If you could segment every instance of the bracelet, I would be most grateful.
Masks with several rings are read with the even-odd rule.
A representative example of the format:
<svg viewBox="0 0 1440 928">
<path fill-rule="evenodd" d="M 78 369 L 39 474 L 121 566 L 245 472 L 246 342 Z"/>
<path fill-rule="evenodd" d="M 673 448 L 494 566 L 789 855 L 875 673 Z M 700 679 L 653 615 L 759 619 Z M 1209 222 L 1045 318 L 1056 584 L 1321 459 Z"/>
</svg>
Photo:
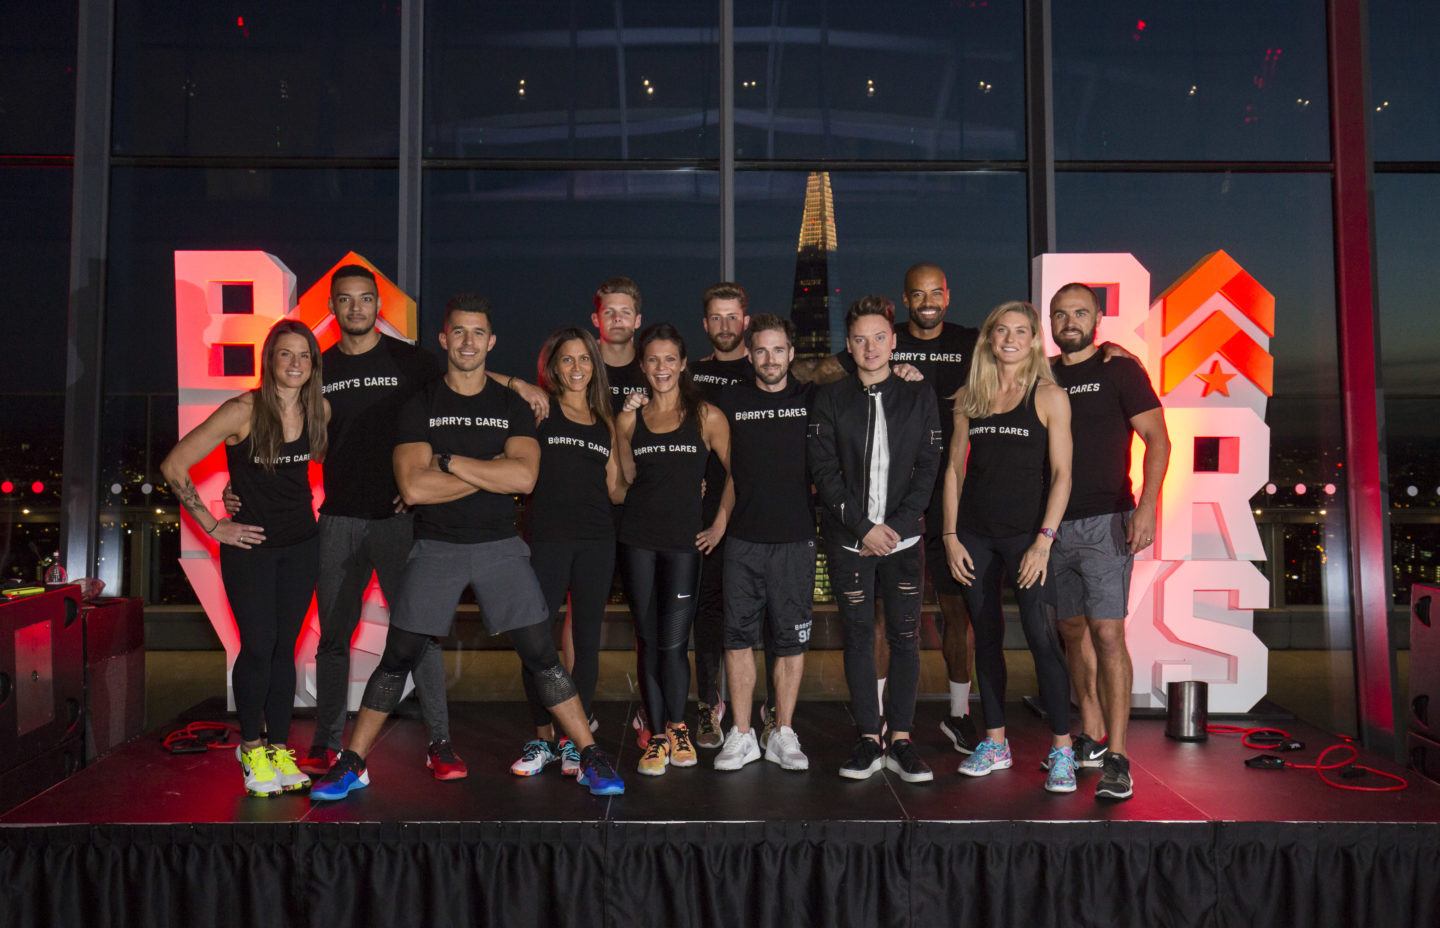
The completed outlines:
<svg viewBox="0 0 1440 928">
<path fill-rule="evenodd" d="M 942 533 L 942 537 L 949 536 L 958 536 L 958 532 L 946 532 Z"/>
<path fill-rule="evenodd" d="M 514 375 L 509 375 L 507 382 L 507 389 L 513 390 L 513 384 L 515 379 Z"/>
<path fill-rule="evenodd" d="M 206 533 L 211 537 L 215 537 L 213 535 L 214 530 L 218 527 L 220 520 L 216 520 L 218 521 L 210 528 L 206 529 Z"/>
</svg>

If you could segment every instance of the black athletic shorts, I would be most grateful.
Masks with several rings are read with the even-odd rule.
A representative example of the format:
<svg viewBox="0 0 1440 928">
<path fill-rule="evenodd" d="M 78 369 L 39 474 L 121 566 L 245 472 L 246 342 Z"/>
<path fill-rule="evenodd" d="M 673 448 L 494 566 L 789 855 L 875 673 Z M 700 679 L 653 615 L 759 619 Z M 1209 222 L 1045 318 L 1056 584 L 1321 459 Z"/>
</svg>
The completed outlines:
<svg viewBox="0 0 1440 928">
<path fill-rule="evenodd" d="M 728 650 L 750 649 L 758 645 L 763 622 L 770 649 L 779 657 L 798 655 L 807 651 L 811 632 L 816 552 L 814 539 L 780 544 L 753 543 L 733 537 L 726 538 L 723 573 L 724 603 L 724 647 Z"/>
</svg>

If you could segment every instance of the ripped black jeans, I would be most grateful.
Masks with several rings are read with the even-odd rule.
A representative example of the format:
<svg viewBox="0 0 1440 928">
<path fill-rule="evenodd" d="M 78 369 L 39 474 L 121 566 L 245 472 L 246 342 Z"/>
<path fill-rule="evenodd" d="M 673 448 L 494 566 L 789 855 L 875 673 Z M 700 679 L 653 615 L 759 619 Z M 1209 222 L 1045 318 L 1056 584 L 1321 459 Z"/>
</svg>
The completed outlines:
<svg viewBox="0 0 1440 928">
<path fill-rule="evenodd" d="M 844 667 L 851 700 L 851 711 L 862 735 L 879 735 L 881 726 L 874 661 L 875 600 L 877 592 L 884 604 L 886 636 L 890 649 L 885 715 L 890 731 L 911 731 L 918 688 L 923 543 L 916 543 L 905 549 L 883 557 L 864 557 L 837 545 L 827 544 L 828 570 L 832 590 L 842 620 L 844 632 Z"/>
</svg>

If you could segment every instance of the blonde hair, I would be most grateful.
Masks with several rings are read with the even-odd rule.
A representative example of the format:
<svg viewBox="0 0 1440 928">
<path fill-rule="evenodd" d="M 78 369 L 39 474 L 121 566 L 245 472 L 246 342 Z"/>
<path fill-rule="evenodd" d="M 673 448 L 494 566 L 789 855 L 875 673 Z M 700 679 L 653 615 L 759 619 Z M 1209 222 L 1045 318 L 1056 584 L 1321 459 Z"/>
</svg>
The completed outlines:
<svg viewBox="0 0 1440 928">
<path fill-rule="evenodd" d="M 991 336 L 1000 319 L 1008 313 L 1017 312 L 1025 315 L 1031 328 L 1033 337 L 1029 354 L 1019 369 L 1019 379 L 1027 395 L 1037 381 L 1053 382 L 1053 375 L 1044 350 L 1044 340 L 1037 311 L 1030 303 L 1021 301 L 1008 301 L 994 308 L 985 319 L 980 332 L 970 370 L 964 398 L 961 409 L 970 420 L 982 419 L 992 415 L 992 405 L 999 388 L 999 364 L 991 346 Z"/>
</svg>

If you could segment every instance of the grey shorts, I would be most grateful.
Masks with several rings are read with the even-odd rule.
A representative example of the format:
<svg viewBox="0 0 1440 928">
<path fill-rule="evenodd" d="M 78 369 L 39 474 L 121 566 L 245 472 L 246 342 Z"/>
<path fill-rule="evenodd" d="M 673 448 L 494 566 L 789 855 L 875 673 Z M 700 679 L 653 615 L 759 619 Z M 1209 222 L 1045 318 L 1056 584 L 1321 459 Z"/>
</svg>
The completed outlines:
<svg viewBox="0 0 1440 928">
<path fill-rule="evenodd" d="M 1133 559 L 1126 541 L 1126 530 L 1130 514 L 1126 511 L 1062 522 L 1050 555 L 1049 583 L 1058 619 L 1064 619 L 1082 615 L 1092 619 L 1124 619 L 1128 611 L 1128 598 Z"/>
<path fill-rule="evenodd" d="M 463 544 L 427 539 L 417 540 L 412 546 L 390 619 L 392 626 L 416 633 L 437 636 L 449 635 L 461 594 L 467 585 L 473 589 L 486 629 L 493 635 L 547 621 L 549 614 L 539 583 L 530 565 L 528 545 L 517 536 L 490 542 Z"/>
<path fill-rule="evenodd" d="M 813 618 L 812 613 L 817 542 L 811 540 L 776 544 L 754 543 L 731 537 L 726 539 L 723 572 L 724 620 L 724 646 L 726 650 L 742 650 L 759 645 L 762 625 L 766 632 L 766 645 L 779 657 L 803 654 L 808 648 Z"/>
</svg>

